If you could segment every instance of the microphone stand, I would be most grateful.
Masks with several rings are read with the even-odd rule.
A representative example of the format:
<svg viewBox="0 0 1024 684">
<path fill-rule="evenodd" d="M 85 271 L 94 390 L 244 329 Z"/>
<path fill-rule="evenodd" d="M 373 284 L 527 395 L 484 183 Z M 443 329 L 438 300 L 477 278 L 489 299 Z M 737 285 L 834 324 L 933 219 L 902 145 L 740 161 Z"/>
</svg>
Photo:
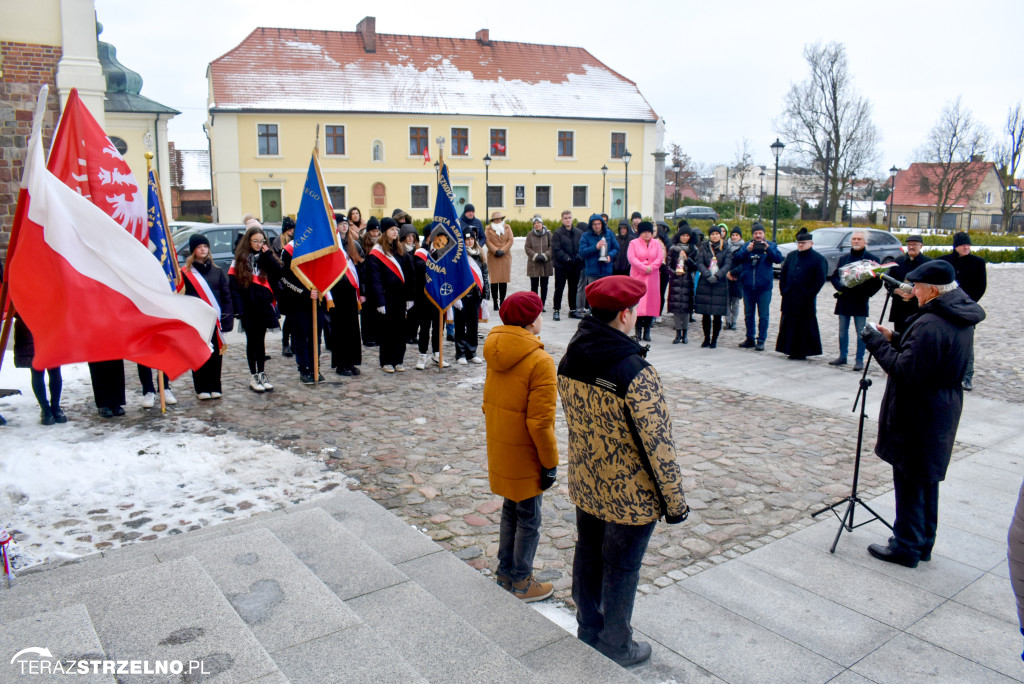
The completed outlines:
<svg viewBox="0 0 1024 684">
<path fill-rule="evenodd" d="M 859 382 L 859 389 L 855 399 L 852 411 L 856 411 L 859 402 L 860 411 L 853 480 L 850 495 L 813 513 L 811 517 L 814 518 L 827 511 L 831 511 L 841 523 L 829 552 L 835 554 L 840 537 L 844 530 L 850 532 L 859 527 L 878 519 L 892 531 L 893 527 L 858 496 L 859 475 L 866 415 L 866 401 L 868 390 L 873 380 L 866 378 L 873 356 L 870 352 Z M 854 524 L 854 514 L 856 505 L 862 506 L 872 516 L 858 524 Z M 885 313 L 892 296 L 892 289 L 886 286 L 886 295 L 879 320 L 884 320 Z M 847 504 L 845 512 L 841 517 L 836 509 Z"/>
</svg>

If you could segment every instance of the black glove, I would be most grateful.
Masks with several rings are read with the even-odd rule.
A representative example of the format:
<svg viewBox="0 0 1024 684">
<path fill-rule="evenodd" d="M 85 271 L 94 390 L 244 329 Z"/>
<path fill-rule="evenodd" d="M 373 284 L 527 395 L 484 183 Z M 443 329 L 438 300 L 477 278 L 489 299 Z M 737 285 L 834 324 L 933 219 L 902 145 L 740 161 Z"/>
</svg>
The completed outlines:
<svg viewBox="0 0 1024 684">
<path fill-rule="evenodd" d="M 500 258 L 504 256 L 504 254 L 505 254 L 503 250 L 497 249 L 494 253 L 495 256 Z"/>
<path fill-rule="evenodd" d="M 234 318 L 231 316 L 221 316 L 221 326 L 222 332 L 228 333 L 232 331 L 234 326 Z"/>
<path fill-rule="evenodd" d="M 547 255 L 545 254 L 540 254 L 541 260 L 542 263 L 546 263 L 549 260 Z"/>
<path fill-rule="evenodd" d="M 557 476 L 557 467 L 548 469 L 542 468 L 541 472 L 540 485 L 541 490 L 544 491 L 550 488 L 556 482 Z"/>
<path fill-rule="evenodd" d="M 543 255 L 538 253 L 534 255 L 533 260 L 533 261 L 537 263 L 541 263 L 543 259 Z"/>
</svg>

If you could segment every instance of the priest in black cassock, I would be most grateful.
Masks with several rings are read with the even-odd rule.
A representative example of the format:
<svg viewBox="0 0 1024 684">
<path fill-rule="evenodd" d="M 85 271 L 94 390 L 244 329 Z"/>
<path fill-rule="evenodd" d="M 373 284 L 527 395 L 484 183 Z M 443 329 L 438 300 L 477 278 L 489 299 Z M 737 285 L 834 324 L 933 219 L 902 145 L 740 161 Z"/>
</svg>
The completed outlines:
<svg viewBox="0 0 1024 684">
<path fill-rule="evenodd" d="M 797 250 L 789 253 L 782 264 L 780 277 L 781 307 L 781 317 L 776 351 L 786 354 L 793 360 L 805 360 L 808 356 L 822 355 L 820 335 L 816 315 L 816 297 L 826 281 L 827 263 L 825 258 L 813 249 L 813 239 L 811 234 L 802 228 L 796 237 Z"/>
</svg>

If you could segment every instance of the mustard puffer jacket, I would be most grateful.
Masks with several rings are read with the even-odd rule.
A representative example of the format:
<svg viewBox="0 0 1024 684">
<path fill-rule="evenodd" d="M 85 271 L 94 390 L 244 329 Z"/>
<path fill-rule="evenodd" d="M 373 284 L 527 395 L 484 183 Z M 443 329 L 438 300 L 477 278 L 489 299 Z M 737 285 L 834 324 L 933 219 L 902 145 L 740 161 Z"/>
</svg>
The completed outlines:
<svg viewBox="0 0 1024 684">
<path fill-rule="evenodd" d="M 538 337 L 519 326 L 502 325 L 492 328 L 484 344 L 484 356 L 487 366 L 482 409 L 485 415 L 489 480 L 493 493 L 517 502 L 534 497 L 541 493 L 540 484 L 541 468 L 555 468 L 559 462 L 554 426 L 557 391 L 555 364 Z"/>
</svg>

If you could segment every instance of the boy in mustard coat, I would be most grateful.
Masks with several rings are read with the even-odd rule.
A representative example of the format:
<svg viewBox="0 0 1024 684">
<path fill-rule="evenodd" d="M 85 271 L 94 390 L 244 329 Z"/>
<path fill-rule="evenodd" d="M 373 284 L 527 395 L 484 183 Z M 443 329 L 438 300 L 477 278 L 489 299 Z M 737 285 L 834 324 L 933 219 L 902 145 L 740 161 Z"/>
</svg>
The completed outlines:
<svg viewBox="0 0 1024 684">
<path fill-rule="evenodd" d="M 484 344 L 484 356 L 487 366 L 483 403 L 486 425 L 489 478 L 492 492 L 504 497 L 500 529 L 497 576 L 498 584 L 525 602 L 539 601 L 553 594 L 553 584 L 537 582 L 532 575 L 533 562 L 540 536 L 542 493 L 555 482 L 559 459 L 554 429 L 556 395 L 556 372 L 553 360 L 538 337 L 542 324 L 542 301 L 535 292 L 518 292 L 508 297 L 499 309 L 503 324 L 491 330 Z"/>
</svg>

